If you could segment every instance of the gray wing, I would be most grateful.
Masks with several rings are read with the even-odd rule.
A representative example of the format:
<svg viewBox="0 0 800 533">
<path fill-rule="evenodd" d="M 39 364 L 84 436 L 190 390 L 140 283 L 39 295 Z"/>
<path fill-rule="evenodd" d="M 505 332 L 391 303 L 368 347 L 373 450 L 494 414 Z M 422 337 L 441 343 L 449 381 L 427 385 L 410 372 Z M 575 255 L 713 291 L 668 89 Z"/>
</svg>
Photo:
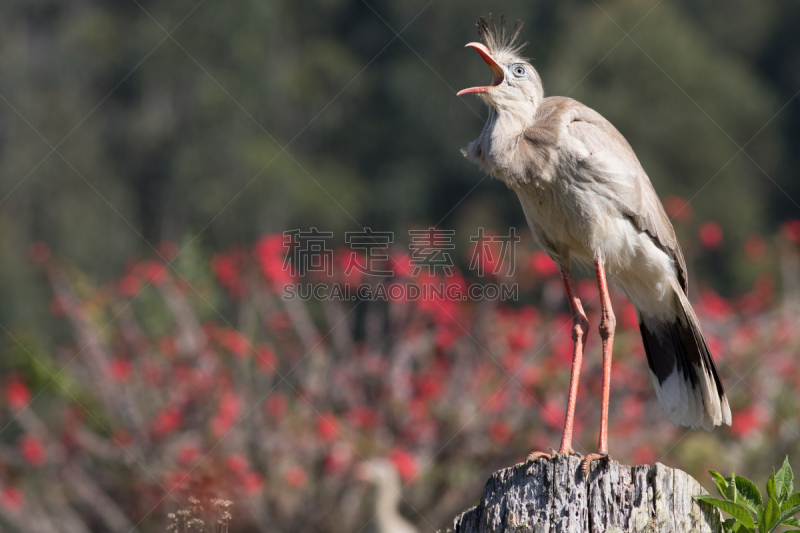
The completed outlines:
<svg viewBox="0 0 800 533">
<path fill-rule="evenodd" d="M 579 151 L 582 164 L 587 166 L 598 183 L 603 185 L 600 189 L 616 206 L 624 216 L 628 217 L 639 230 L 647 233 L 658 247 L 674 260 L 680 285 L 688 296 L 688 284 L 686 264 L 672 225 L 650 181 L 629 144 L 613 125 L 596 112 L 580 104 L 575 106 L 565 115 L 566 131 L 562 130 L 561 147 Z"/>
</svg>

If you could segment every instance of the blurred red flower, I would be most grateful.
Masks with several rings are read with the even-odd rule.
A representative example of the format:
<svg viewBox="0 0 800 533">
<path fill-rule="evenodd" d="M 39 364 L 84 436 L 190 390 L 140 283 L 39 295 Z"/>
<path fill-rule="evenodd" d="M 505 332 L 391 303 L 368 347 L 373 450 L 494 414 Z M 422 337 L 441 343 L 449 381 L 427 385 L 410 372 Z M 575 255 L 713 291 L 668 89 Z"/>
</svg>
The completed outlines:
<svg viewBox="0 0 800 533">
<path fill-rule="evenodd" d="M 783 237 L 792 242 L 800 243 L 800 220 L 791 219 L 784 222 L 781 227 L 781 233 Z"/>
<path fill-rule="evenodd" d="M 733 413 L 732 418 L 732 422 L 730 430 L 735 437 L 740 438 L 758 429 L 760 425 L 760 421 L 765 418 L 763 412 L 755 406 L 749 406 Z"/>
<path fill-rule="evenodd" d="M 162 437 L 170 434 L 179 428 L 183 420 L 183 416 L 180 408 L 176 405 L 169 405 L 157 414 L 151 426 L 151 431 L 154 437 Z"/>
<path fill-rule="evenodd" d="M 322 413 L 317 418 L 316 428 L 318 437 L 324 442 L 330 442 L 335 441 L 338 437 L 339 423 L 337 417 L 332 413 Z"/>
<path fill-rule="evenodd" d="M 393 462 L 402 480 L 407 483 L 416 476 L 418 469 L 416 458 L 409 452 L 400 446 L 395 446 L 388 454 L 388 458 Z"/>
<path fill-rule="evenodd" d="M 305 486 L 307 482 L 308 478 L 306 471 L 302 467 L 298 466 L 293 466 L 286 472 L 285 476 L 285 480 L 290 487 L 297 488 L 301 488 Z"/>
<path fill-rule="evenodd" d="M 177 459 L 179 464 L 183 466 L 187 466 L 191 463 L 195 463 L 200 457 L 200 450 L 196 445 L 192 444 L 184 444 L 179 450 Z"/>
<path fill-rule="evenodd" d="M 698 235 L 702 245 L 707 249 L 712 250 L 716 249 L 721 245 L 723 238 L 723 232 L 719 224 L 713 221 L 709 221 L 702 224 L 699 229 Z"/>
<path fill-rule="evenodd" d="M 766 245 L 764 240 L 759 234 L 753 233 L 746 237 L 744 244 L 745 257 L 751 262 L 755 263 L 760 261 L 764 258 L 766 251 Z"/>
<path fill-rule="evenodd" d="M 280 286 L 290 282 L 292 278 L 291 276 L 290 269 L 284 269 L 284 265 L 287 247 L 287 240 L 283 235 L 277 234 L 269 234 L 260 239 L 254 248 L 254 255 L 261 268 L 263 274 L 267 280 L 275 285 Z"/>
<path fill-rule="evenodd" d="M 727 319 L 732 314 L 731 305 L 717 293 L 710 289 L 703 289 L 700 293 L 699 302 L 699 306 L 703 313 L 707 314 L 710 317 L 719 320 Z"/>
<path fill-rule="evenodd" d="M 235 473 L 240 474 L 244 473 L 248 468 L 248 462 L 246 458 L 241 454 L 237 453 L 233 453 L 226 459 L 225 463 L 228 469 Z"/>
<path fill-rule="evenodd" d="M 23 457 L 31 466 L 38 467 L 42 466 L 46 460 L 46 451 L 44 446 L 41 441 L 37 436 L 28 434 L 21 437 L 18 444 L 20 452 Z"/>
<path fill-rule="evenodd" d="M 168 269 L 170 268 L 166 264 L 155 261 L 146 261 L 138 266 L 145 280 L 154 285 L 157 286 L 161 285 L 167 281 L 169 277 Z"/>
<path fill-rule="evenodd" d="M 259 473 L 255 472 L 248 472 L 243 475 L 241 479 L 241 483 L 245 493 L 250 494 L 254 494 L 262 490 L 264 484 L 264 480 L 263 476 Z"/>
<path fill-rule="evenodd" d="M 127 382 L 130 378 L 133 368 L 132 364 L 127 359 L 117 358 L 110 362 L 109 368 L 112 380 L 120 382 Z"/>
<path fill-rule="evenodd" d="M 270 416 L 278 420 L 282 419 L 286 412 L 287 408 L 287 398 L 281 393 L 277 392 L 270 395 L 266 403 L 267 412 L 268 412 Z"/>
<path fill-rule="evenodd" d="M 505 444 L 511 439 L 512 431 L 508 424 L 503 421 L 495 421 L 489 428 L 488 433 L 493 442 L 500 444 Z"/>
<path fill-rule="evenodd" d="M 225 328 L 220 338 L 220 344 L 235 356 L 240 359 L 249 353 L 251 345 L 250 341 L 241 333 L 233 329 Z"/>
<path fill-rule="evenodd" d="M 669 195 L 664 200 L 664 206 L 668 215 L 680 222 L 684 223 L 689 221 L 693 216 L 693 210 L 691 204 L 684 198 L 674 195 Z"/>
<path fill-rule="evenodd" d="M 127 297 L 131 298 L 137 295 L 141 289 L 141 280 L 133 274 L 126 274 L 118 283 L 118 289 L 120 293 Z"/>
<path fill-rule="evenodd" d="M 544 251 L 538 250 L 531 254 L 530 259 L 530 266 L 533 271 L 540 276 L 547 277 L 559 271 L 558 267 L 549 256 Z"/>
<path fill-rule="evenodd" d="M 30 245 L 29 252 L 29 257 L 34 263 L 39 264 L 46 262 L 50 258 L 51 254 L 49 247 L 46 243 L 42 242 L 36 242 Z"/>
<path fill-rule="evenodd" d="M 56 317 L 60 317 L 64 315 L 67 309 L 66 303 L 61 297 L 55 296 L 48 302 L 48 309 L 51 314 Z"/>
<path fill-rule="evenodd" d="M 8 403 L 11 408 L 17 410 L 25 407 L 31 402 L 31 392 L 27 385 L 19 381 L 12 381 L 6 388 L 6 398 Z"/>
<path fill-rule="evenodd" d="M 256 353 L 258 367 L 266 374 L 271 374 L 278 370 L 278 361 L 273 346 L 268 343 L 262 343 L 257 346 Z"/>
<path fill-rule="evenodd" d="M 16 488 L 6 486 L 0 492 L 0 503 L 5 508 L 11 511 L 18 511 L 25 505 L 25 498 L 23 492 Z"/>
</svg>

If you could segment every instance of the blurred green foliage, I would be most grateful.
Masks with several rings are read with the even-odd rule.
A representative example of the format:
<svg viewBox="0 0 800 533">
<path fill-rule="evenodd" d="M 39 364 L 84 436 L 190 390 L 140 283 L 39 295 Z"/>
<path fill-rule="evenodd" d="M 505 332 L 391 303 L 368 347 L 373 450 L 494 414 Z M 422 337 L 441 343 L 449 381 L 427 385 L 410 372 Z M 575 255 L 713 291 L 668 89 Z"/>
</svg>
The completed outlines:
<svg viewBox="0 0 800 533">
<path fill-rule="evenodd" d="M 549 94 L 569 95 L 599 110 L 627 136 L 661 195 L 675 194 L 691 200 L 696 222 L 678 232 L 694 232 L 699 221 L 716 220 L 726 232 L 723 248 L 715 253 L 687 250 L 699 273 L 724 293 L 735 293 L 753 280 L 742 255 L 742 240 L 748 233 L 772 230 L 782 219 L 800 217 L 800 182 L 793 178 L 800 156 L 800 104 L 789 101 L 800 87 L 799 3 L 785 0 L 754 3 L 743 0 L 636 0 L 540 2 L 506 1 L 488 2 L 431 0 L 348 2 L 342 0 L 112 1 L 8 0 L 0 4 L 0 172 L 0 322 L 41 324 L 48 292 L 27 261 L 29 243 L 44 240 L 59 255 L 101 281 L 119 272 L 130 255 L 154 254 L 152 247 L 165 240 L 216 249 L 271 231 L 314 226 L 339 233 L 367 225 L 384 230 L 406 230 L 410 225 L 435 224 L 471 232 L 476 226 L 525 226 L 515 197 L 463 160 L 458 150 L 477 135 L 486 112 L 475 98 L 455 98 L 454 91 L 489 77 L 485 65 L 462 46 L 475 39 L 474 20 L 490 11 L 526 21 L 524 37 Z"/>
</svg>

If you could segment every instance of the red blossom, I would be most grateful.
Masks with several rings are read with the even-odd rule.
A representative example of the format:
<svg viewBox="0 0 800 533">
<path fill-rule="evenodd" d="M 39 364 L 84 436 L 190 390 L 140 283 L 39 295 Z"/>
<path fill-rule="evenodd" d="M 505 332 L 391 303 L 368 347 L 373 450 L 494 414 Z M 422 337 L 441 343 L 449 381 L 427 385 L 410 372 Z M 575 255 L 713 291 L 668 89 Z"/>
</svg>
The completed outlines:
<svg viewBox="0 0 800 533">
<path fill-rule="evenodd" d="M 28 434 L 20 438 L 18 445 L 21 454 L 26 461 L 33 467 L 40 467 L 46 462 L 46 451 L 44 446 L 41 441 L 37 436 Z"/>
<path fill-rule="evenodd" d="M 338 447 L 334 447 L 326 456 L 324 462 L 324 469 L 327 474 L 334 474 L 342 472 L 349 466 L 352 461 L 352 453 L 349 447 L 345 446 L 340 446 Z"/>
<path fill-rule="evenodd" d="M 719 320 L 726 320 L 731 314 L 731 306 L 727 301 L 711 289 L 705 289 L 700 292 L 699 306 L 704 313 L 713 318 Z"/>
<path fill-rule="evenodd" d="M 51 254 L 49 247 L 46 243 L 42 242 L 36 242 L 30 245 L 29 252 L 29 256 L 32 261 L 37 264 L 41 264 L 45 262 L 50 258 Z"/>
<path fill-rule="evenodd" d="M 160 352 L 168 358 L 173 358 L 177 353 L 177 343 L 176 339 L 172 336 L 167 335 L 161 338 L 158 342 L 158 348 Z"/>
<path fill-rule="evenodd" d="M 25 498 L 23 492 L 14 487 L 5 486 L 0 492 L 0 505 L 11 511 L 19 511 L 25 504 Z"/>
<path fill-rule="evenodd" d="M 48 305 L 48 309 L 51 314 L 56 317 L 64 316 L 67 310 L 67 305 L 65 300 L 59 296 L 55 296 L 49 301 Z"/>
<path fill-rule="evenodd" d="M 623 306 L 620 313 L 621 323 L 625 328 L 632 329 L 638 329 L 638 317 L 636 311 L 634 307 L 630 302 L 626 302 Z"/>
<path fill-rule="evenodd" d="M 225 463 L 228 469 L 237 474 L 243 474 L 248 468 L 248 462 L 246 458 L 242 455 L 238 453 L 233 453 L 226 459 Z"/>
<path fill-rule="evenodd" d="M 240 272 L 239 258 L 234 254 L 216 254 L 211 261 L 211 267 L 214 274 L 224 288 L 228 290 L 235 299 L 239 299 L 245 295 L 247 289 L 246 284 L 242 278 Z"/>
<path fill-rule="evenodd" d="M 668 215 L 678 221 L 684 223 L 690 221 L 693 216 L 693 210 L 691 205 L 684 198 L 674 195 L 669 195 L 664 200 L 664 206 Z"/>
<path fill-rule="evenodd" d="M 347 417 L 349 423 L 354 426 L 359 426 L 372 427 L 376 425 L 378 418 L 378 414 L 375 409 L 363 406 L 358 406 L 348 410 Z"/>
<path fill-rule="evenodd" d="M 249 353 L 251 348 L 251 344 L 248 338 L 239 332 L 233 329 L 225 328 L 220 336 L 219 343 L 227 350 L 240 359 Z"/>
<path fill-rule="evenodd" d="M 634 452 L 634 460 L 635 464 L 643 465 L 646 464 L 652 464 L 656 462 L 657 458 L 656 452 L 654 448 L 649 445 L 645 444 L 636 448 Z"/>
<path fill-rule="evenodd" d="M 169 405 L 157 414 L 151 426 L 151 431 L 154 437 L 162 437 L 171 434 L 180 427 L 183 421 L 183 415 L 180 408 L 176 405 Z"/>
<path fill-rule="evenodd" d="M 118 289 L 120 293 L 127 297 L 131 298 L 135 296 L 140 292 L 142 284 L 140 279 L 136 276 L 132 274 L 127 274 L 118 282 Z"/>
<path fill-rule="evenodd" d="M 254 248 L 254 255 L 267 281 L 277 286 L 281 286 L 292 281 L 290 269 L 284 267 L 287 248 L 287 243 L 291 243 L 283 235 L 277 234 L 271 234 L 265 236 L 260 239 Z"/>
<path fill-rule="evenodd" d="M 713 250 L 717 249 L 721 245 L 723 238 L 723 232 L 719 224 L 713 221 L 708 221 L 701 225 L 698 232 L 698 236 L 702 244 L 706 249 Z"/>
<path fill-rule="evenodd" d="M 168 271 L 169 267 L 165 264 L 155 261 L 148 261 L 138 265 L 137 269 L 141 272 L 143 278 L 153 285 L 158 286 L 163 284 L 169 279 L 169 275 Z"/>
<path fill-rule="evenodd" d="M 286 412 L 287 408 L 287 398 L 281 393 L 276 392 L 270 395 L 266 402 L 266 407 L 267 411 L 271 417 L 278 420 L 282 419 Z"/>
<path fill-rule="evenodd" d="M 200 450 L 196 445 L 192 444 L 185 444 L 179 449 L 178 454 L 177 460 L 180 465 L 185 466 L 196 463 L 196 462 L 200 457 Z"/>
<path fill-rule="evenodd" d="M 754 233 L 747 236 L 744 243 L 744 247 L 745 257 L 751 262 L 756 263 L 762 260 L 766 253 L 766 245 L 764 239 L 759 235 Z"/>
<path fill-rule="evenodd" d="M 172 242 L 168 241 L 163 241 L 157 246 L 158 253 L 161 258 L 166 261 L 171 261 L 178 255 L 179 251 L 177 245 Z"/>
<path fill-rule="evenodd" d="M 317 434 L 321 441 L 326 442 L 330 442 L 335 441 L 338 437 L 339 425 L 339 421 L 333 413 L 322 413 L 317 418 L 316 426 Z"/>
<path fill-rule="evenodd" d="M 541 250 L 537 250 L 530 255 L 530 266 L 533 271 L 540 276 L 545 277 L 551 276 L 559 271 L 558 267 L 549 256 L 548 254 Z"/>
<path fill-rule="evenodd" d="M 129 432 L 125 429 L 118 429 L 112 433 L 112 441 L 116 447 L 123 448 L 129 445 L 133 441 L 132 437 Z"/>
<path fill-rule="evenodd" d="M 273 346 L 267 343 L 263 343 L 258 346 L 256 350 L 256 357 L 258 366 L 260 370 L 269 375 L 278 370 L 278 361 Z"/>
<path fill-rule="evenodd" d="M 488 431 L 491 440 L 499 444 L 505 444 L 509 442 L 512 436 L 512 431 L 508 424 L 503 421 L 497 421 L 492 423 Z"/>
<path fill-rule="evenodd" d="M 298 466 L 293 466 L 286 472 L 285 476 L 285 480 L 289 486 L 299 489 L 305 486 L 308 480 L 308 477 L 306 472 L 302 467 Z"/>
<path fill-rule="evenodd" d="M 245 492 L 250 495 L 260 492 L 264 485 L 264 477 L 260 473 L 254 472 L 246 472 L 241 478 L 241 484 Z"/>
<path fill-rule="evenodd" d="M 418 469 L 418 465 L 415 457 L 401 446 L 395 446 L 388 454 L 388 459 L 392 461 L 403 482 L 407 483 L 416 476 Z"/>
<path fill-rule="evenodd" d="M 731 433 L 738 439 L 758 430 L 766 416 L 765 410 L 755 405 L 751 405 L 732 414 L 732 422 L 730 428 Z"/>
<path fill-rule="evenodd" d="M 781 226 L 781 235 L 788 240 L 796 243 L 800 243 L 800 220 L 791 219 L 784 222 Z"/>
<path fill-rule="evenodd" d="M 132 364 L 126 359 L 118 358 L 110 361 L 109 369 L 112 381 L 125 382 L 129 381 L 133 368 Z"/>
<path fill-rule="evenodd" d="M 31 402 L 31 392 L 27 385 L 19 381 L 12 381 L 6 388 L 6 400 L 11 408 L 17 410 L 24 408 Z"/>
</svg>

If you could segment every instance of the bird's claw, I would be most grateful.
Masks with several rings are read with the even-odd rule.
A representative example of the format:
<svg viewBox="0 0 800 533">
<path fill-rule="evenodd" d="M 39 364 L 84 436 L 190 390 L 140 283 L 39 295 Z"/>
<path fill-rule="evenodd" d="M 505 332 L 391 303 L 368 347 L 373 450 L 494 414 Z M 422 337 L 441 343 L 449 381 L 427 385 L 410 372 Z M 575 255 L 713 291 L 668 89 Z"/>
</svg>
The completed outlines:
<svg viewBox="0 0 800 533">
<path fill-rule="evenodd" d="M 554 456 L 549 453 L 538 451 L 533 451 L 528 455 L 526 459 L 526 463 L 532 463 L 543 457 L 547 458 L 549 460 Z M 551 447 L 547 449 L 552 449 Z"/>
<path fill-rule="evenodd" d="M 582 470 L 586 478 L 588 478 L 590 473 L 591 465 L 594 461 L 603 459 L 607 460 L 609 457 L 607 453 L 590 453 L 583 459 L 582 464 Z"/>
<path fill-rule="evenodd" d="M 533 462 L 545 456 L 548 460 L 557 457 L 565 457 L 576 456 L 583 459 L 583 455 L 571 449 L 564 451 L 556 450 L 552 447 L 547 447 L 548 452 L 535 451 L 530 453 L 527 457 L 526 462 L 529 463 Z"/>
</svg>

